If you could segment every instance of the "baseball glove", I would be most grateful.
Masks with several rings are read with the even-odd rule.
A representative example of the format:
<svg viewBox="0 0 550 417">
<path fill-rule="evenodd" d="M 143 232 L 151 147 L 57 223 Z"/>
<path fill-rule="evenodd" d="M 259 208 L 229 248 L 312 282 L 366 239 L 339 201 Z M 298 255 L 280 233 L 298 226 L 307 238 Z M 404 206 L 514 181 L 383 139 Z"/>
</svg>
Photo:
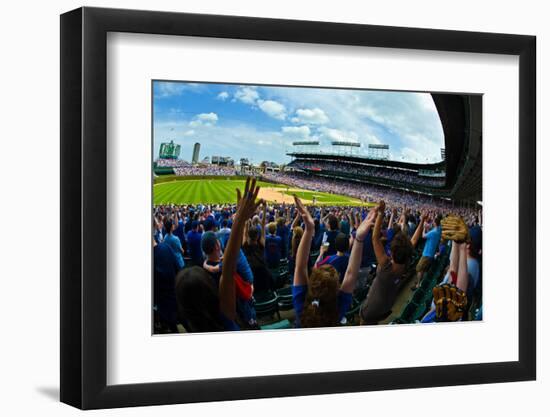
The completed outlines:
<svg viewBox="0 0 550 417">
<path fill-rule="evenodd" d="M 452 322 L 460 320 L 463 316 L 467 305 L 467 296 L 461 289 L 452 284 L 442 284 L 433 288 L 433 295 L 436 308 L 436 322 Z"/>
<path fill-rule="evenodd" d="M 452 214 L 447 216 L 441 221 L 442 235 L 442 240 L 450 240 L 462 243 L 469 240 L 469 230 L 463 219 L 459 216 L 453 215 Z"/>
</svg>

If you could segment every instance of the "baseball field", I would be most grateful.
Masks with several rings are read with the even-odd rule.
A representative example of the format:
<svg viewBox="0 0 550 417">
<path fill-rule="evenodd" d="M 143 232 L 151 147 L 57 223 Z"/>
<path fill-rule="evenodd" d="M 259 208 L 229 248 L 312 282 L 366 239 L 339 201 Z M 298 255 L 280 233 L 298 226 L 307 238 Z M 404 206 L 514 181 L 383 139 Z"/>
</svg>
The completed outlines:
<svg viewBox="0 0 550 417">
<path fill-rule="evenodd" d="M 236 188 L 244 189 L 245 182 L 244 178 L 198 178 L 188 179 L 184 177 L 172 177 L 168 178 L 156 179 L 153 188 L 153 195 L 154 205 L 169 204 L 183 205 L 188 204 L 219 204 L 236 202 Z M 261 189 L 259 197 L 269 202 L 276 203 L 292 203 L 294 193 L 307 204 L 312 204 L 314 199 L 318 205 L 363 205 L 360 200 L 346 196 L 313 191 L 296 188 L 286 185 L 260 182 Z"/>
</svg>

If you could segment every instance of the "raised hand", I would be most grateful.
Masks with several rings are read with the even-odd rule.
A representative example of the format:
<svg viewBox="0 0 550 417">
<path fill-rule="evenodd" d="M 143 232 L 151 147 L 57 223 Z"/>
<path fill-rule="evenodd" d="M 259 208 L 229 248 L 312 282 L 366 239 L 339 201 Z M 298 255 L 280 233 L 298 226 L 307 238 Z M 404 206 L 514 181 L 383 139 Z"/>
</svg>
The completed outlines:
<svg viewBox="0 0 550 417">
<path fill-rule="evenodd" d="M 256 179 L 248 177 L 246 181 L 244 193 L 242 195 L 240 189 L 236 189 L 237 195 L 237 208 L 235 218 L 246 220 L 253 216 L 261 203 L 262 205 L 262 200 L 256 201 L 260 188 L 259 186 L 256 186 Z"/>
<path fill-rule="evenodd" d="M 357 229 L 356 233 L 356 237 L 359 241 L 363 241 L 366 237 L 368 234 L 370 229 L 374 224 L 376 218 L 377 212 L 377 210 L 373 209 L 371 209 L 368 214 L 367 216 L 361 223 Z"/>
<path fill-rule="evenodd" d="M 382 200 L 381 199 L 376 209 L 379 212 L 377 213 L 384 214 L 385 212 L 385 210 L 386 206 L 384 201 Z"/>
<path fill-rule="evenodd" d="M 298 195 L 293 195 L 294 199 L 298 212 L 301 216 L 306 228 L 313 228 L 314 226 L 314 221 L 311 215 L 302 202 L 297 196 Z"/>
<path fill-rule="evenodd" d="M 421 215 L 421 221 L 425 222 L 428 218 L 428 212 L 424 211 L 423 211 Z"/>
</svg>

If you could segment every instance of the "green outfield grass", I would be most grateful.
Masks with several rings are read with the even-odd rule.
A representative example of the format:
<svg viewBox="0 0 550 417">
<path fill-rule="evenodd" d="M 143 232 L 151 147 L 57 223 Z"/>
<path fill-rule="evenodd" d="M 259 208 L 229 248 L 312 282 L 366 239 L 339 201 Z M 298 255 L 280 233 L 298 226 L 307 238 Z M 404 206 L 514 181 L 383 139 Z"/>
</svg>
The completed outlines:
<svg viewBox="0 0 550 417">
<path fill-rule="evenodd" d="M 167 204 L 211 204 L 236 203 L 236 188 L 244 189 L 245 180 L 241 178 L 235 179 L 215 178 L 193 179 L 177 179 L 173 178 L 156 181 L 153 190 L 154 205 Z M 293 191 L 286 192 L 287 185 L 259 182 L 260 186 L 266 188 L 280 188 L 286 194 L 292 195 L 294 193 L 298 195 L 301 199 L 311 202 L 314 196 L 318 204 L 327 205 L 362 205 L 361 201 L 356 199 L 345 196 L 304 190 L 292 192 Z"/>
</svg>

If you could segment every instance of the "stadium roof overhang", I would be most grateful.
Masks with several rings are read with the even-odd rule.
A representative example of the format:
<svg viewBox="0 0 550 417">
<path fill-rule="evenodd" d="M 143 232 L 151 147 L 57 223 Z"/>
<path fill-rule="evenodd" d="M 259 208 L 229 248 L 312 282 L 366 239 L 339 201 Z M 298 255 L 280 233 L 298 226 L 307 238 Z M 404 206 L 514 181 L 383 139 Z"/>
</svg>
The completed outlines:
<svg viewBox="0 0 550 417">
<path fill-rule="evenodd" d="M 426 164 L 408 163 L 408 162 L 385 160 L 381 159 L 369 158 L 363 156 L 343 155 L 335 153 L 307 152 L 303 151 L 292 151 L 287 153 L 287 155 L 297 158 L 306 158 L 322 160 L 334 160 L 334 159 L 350 161 L 350 162 L 370 164 L 371 165 L 397 168 L 419 170 L 417 169 L 439 170 L 445 168 L 445 163 L 444 161 L 436 163 Z"/>
<path fill-rule="evenodd" d="M 482 99 L 480 95 L 432 94 L 433 99 L 441 121 L 444 133 L 445 141 L 446 172 L 447 178 L 446 183 L 447 195 L 454 200 L 465 201 L 482 201 Z"/>
</svg>

